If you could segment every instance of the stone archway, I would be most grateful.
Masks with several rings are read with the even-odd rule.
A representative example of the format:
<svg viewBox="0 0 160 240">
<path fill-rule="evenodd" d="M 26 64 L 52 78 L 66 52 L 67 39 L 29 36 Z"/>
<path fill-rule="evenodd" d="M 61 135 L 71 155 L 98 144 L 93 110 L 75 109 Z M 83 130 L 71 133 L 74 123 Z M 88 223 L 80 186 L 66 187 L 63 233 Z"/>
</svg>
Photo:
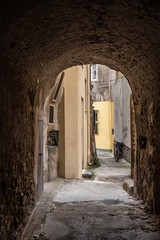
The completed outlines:
<svg viewBox="0 0 160 240">
<path fill-rule="evenodd" d="M 103 2 L 91 1 L 84 3 L 80 1 L 43 1 L 29 1 L 21 2 L 3 1 L 1 15 L 3 19 L 1 45 L 1 95 L 1 150 L 1 187 L 2 227 L 4 239 L 19 226 L 21 232 L 20 222 L 24 221 L 27 213 L 31 210 L 35 200 L 37 182 L 34 170 L 38 163 L 37 156 L 37 120 L 49 90 L 53 87 L 55 78 L 59 72 L 73 65 L 93 63 L 100 63 L 121 71 L 127 78 L 132 89 L 135 112 L 135 119 L 137 127 L 137 157 L 139 162 L 138 166 L 137 192 L 139 196 L 154 213 L 160 214 L 159 198 L 160 199 L 159 181 L 160 165 L 159 156 L 160 152 L 159 147 L 160 138 L 159 133 L 160 125 L 159 121 L 160 113 L 159 109 L 160 83 L 159 79 L 160 73 L 159 63 L 160 59 L 160 48 L 159 44 L 160 32 L 160 9 L 159 2 L 147 0 L 142 2 L 137 0 L 131 3 L 126 0 L 120 2 L 114 1 Z"/>
</svg>

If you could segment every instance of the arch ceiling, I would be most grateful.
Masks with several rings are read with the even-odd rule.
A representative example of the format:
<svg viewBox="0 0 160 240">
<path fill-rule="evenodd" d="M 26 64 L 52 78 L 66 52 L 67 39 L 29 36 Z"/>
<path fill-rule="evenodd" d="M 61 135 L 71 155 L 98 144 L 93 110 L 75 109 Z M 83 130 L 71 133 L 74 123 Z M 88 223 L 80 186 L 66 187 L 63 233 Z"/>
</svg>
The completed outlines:
<svg viewBox="0 0 160 240">
<path fill-rule="evenodd" d="M 136 114 L 137 134 L 137 177 L 136 182 L 139 196 L 153 212 L 160 214 L 159 200 L 160 196 L 159 184 L 160 164 L 159 157 L 160 153 L 159 146 L 160 138 L 159 134 L 160 130 L 160 103 L 159 99 L 160 93 L 160 83 L 159 79 L 160 73 L 160 5 L 159 1 L 146 0 L 142 1 L 138 0 L 133 1 L 123 0 L 101 0 L 76 1 L 70 0 L 34 0 L 17 1 L 6 0 L 1 3 L 0 13 L 1 21 L 1 73 L 0 103 L 1 115 L 0 124 L 1 130 L 0 141 L 2 148 L 0 155 L 0 177 L 2 184 L 0 195 L 2 199 L 2 226 L 6 227 L 8 234 L 15 229 L 22 219 L 31 208 L 35 199 L 35 186 L 33 170 L 35 166 L 35 140 L 36 136 L 35 132 L 36 126 L 35 117 L 40 106 L 39 97 L 43 90 L 43 101 L 48 94 L 55 81 L 57 74 L 63 70 L 74 65 L 93 63 L 100 63 L 121 71 L 127 78 L 132 88 Z M 145 139 L 146 143 L 145 148 L 141 148 L 141 139 Z M 10 193 L 6 197 L 6 191 Z"/>
</svg>

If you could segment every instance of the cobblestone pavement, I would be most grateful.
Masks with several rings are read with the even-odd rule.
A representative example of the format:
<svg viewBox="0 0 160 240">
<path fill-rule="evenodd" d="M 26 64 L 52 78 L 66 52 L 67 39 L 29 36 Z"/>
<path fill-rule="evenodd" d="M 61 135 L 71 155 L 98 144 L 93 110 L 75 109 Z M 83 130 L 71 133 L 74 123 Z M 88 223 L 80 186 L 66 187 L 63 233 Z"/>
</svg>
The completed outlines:
<svg viewBox="0 0 160 240">
<path fill-rule="evenodd" d="M 24 232 L 21 240 L 56 240 L 54 239 L 60 240 L 64 239 L 73 240 L 92 240 L 96 239 L 109 240 L 160 240 L 160 233 L 156 224 L 153 220 L 153 216 L 148 213 L 141 201 L 136 200 L 127 194 L 122 188 L 122 180 L 130 175 L 130 166 L 122 158 L 119 163 L 115 163 L 113 159 L 109 156 L 105 156 L 103 153 L 99 156 L 102 166 L 94 170 L 95 180 L 74 180 L 56 179 L 55 181 L 45 184 L 45 188 L 40 202 L 38 202 L 32 214 Z"/>
</svg>

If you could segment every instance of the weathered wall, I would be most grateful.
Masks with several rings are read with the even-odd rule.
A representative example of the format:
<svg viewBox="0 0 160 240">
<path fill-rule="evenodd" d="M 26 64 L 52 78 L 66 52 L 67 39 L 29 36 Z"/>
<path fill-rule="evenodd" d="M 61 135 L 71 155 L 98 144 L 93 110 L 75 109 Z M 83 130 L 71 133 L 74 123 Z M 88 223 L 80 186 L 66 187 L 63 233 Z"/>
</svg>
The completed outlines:
<svg viewBox="0 0 160 240">
<path fill-rule="evenodd" d="M 87 122 L 87 115 L 86 117 L 88 111 L 87 100 L 88 95 L 86 89 L 88 82 L 88 65 L 83 66 L 78 66 L 70 68 L 65 70 L 65 74 L 63 83 L 64 91 L 64 104 L 59 104 L 59 113 L 62 113 L 62 108 L 64 111 L 64 124 L 59 118 L 60 124 L 60 144 L 62 144 L 59 150 L 60 156 L 63 156 L 65 160 L 63 161 L 61 157 L 60 158 L 59 172 L 64 172 L 64 178 L 74 178 L 78 179 L 82 177 L 82 167 L 86 168 L 87 164 L 87 127 L 88 129 Z M 63 132 L 63 123 L 65 127 L 65 132 Z M 64 170 L 60 170 L 60 167 L 64 168 Z M 63 154 L 65 148 L 65 154 Z"/>
<path fill-rule="evenodd" d="M 109 84 L 108 86 L 109 80 L 109 68 L 106 66 L 99 64 L 95 64 L 98 66 L 96 67 L 97 73 L 97 77 L 95 81 L 94 80 L 93 82 L 91 77 L 92 90 L 91 92 L 93 101 L 109 101 Z"/>
<path fill-rule="evenodd" d="M 160 104 L 159 100 L 160 92 L 160 70 L 159 66 L 160 58 L 159 44 L 160 34 L 160 8 L 159 1 L 152 1 L 148 0 L 142 1 L 110 1 L 101 3 L 93 0 L 85 2 L 81 1 L 42 0 L 38 1 L 2 1 L 0 12 L 1 26 L 1 53 L 0 60 L 1 68 L 0 109 L 1 113 L 0 126 L 1 131 L 0 140 L 1 149 L 0 154 L 0 172 L 1 186 L 0 193 L 1 239 L 18 239 L 27 214 L 32 207 L 37 193 L 36 175 L 37 157 L 37 135 L 35 129 L 37 121 L 36 117 L 40 107 L 39 96 L 42 90 L 42 106 L 50 88 L 53 87 L 56 75 L 63 70 L 74 65 L 87 64 L 91 62 L 103 64 L 121 71 L 129 81 L 132 90 L 136 114 L 137 136 L 137 171 L 135 175 L 139 197 L 145 201 L 148 208 L 159 215 L 160 211 L 159 201 L 160 197 L 160 162 L 159 158 L 160 154 L 159 144 L 160 140 Z"/>
<path fill-rule="evenodd" d="M 123 149 L 123 158 L 127 160 L 127 161 L 131 163 L 131 127 L 130 104 L 130 100 L 131 90 L 128 82 L 126 78 L 124 76 L 121 80 L 122 88 L 122 140 L 124 144 Z"/>
<path fill-rule="evenodd" d="M 130 100 L 131 90 L 127 80 L 124 76 L 121 80 L 122 92 L 122 137 L 123 143 L 127 146 L 125 147 L 131 148 L 131 139 L 130 120 L 131 122 L 130 115 Z"/>
<path fill-rule="evenodd" d="M 130 109 L 131 125 L 131 178 L 134 178 L 135 179 L 134 184 L 135 192 L 136 192 L 137 185 L 136 181 L 137 177 L 136 176 L 137 176 L 136 172 L 137 174 L 137 168 L 136 164 L 137 160 L 136 154 L 137 156 L 137 129 L 135 119 L 135 109 L 132 95 L 131 94 L 130 101 Z M 135 175 L 135 178 L 134 177 Z"/>
<path fill-rule="evenodd" d="M 51 90 L 45 101 L 43 115 L 44 126 L 43 129 L 43 137 L 44 147 L 43 145 L 44 151 L 44 180 L 45 182 L 52 181 L 58 176 L 58 170 L 59 150 L 58 152 L 59 144 L 59 126 L 58 111 L 58 107 L 61 101 L 61 100 L 63 93 L 62 85 L 63 79 L 63 73 L 61 73 L 56 79 L 55 85 L 54 86 Z M 54 113 L 53 122 L 51 125 L 49 122 L 49 114 L 50 104 L 55 107 L 54 108 Z M 54 141 L 53 132 L 57 132 L 57 134 L 55 134 L 55 138 L 57 139 L 57 143 Z"/>
<path fill-rule="evenodd" d="M 114 70 L 110 69 L 111 80 L 114 80 L 114 81 L 111 81 L 111 92 L 112 100 L 114 103 L 114 140 L 119 141 L 117 142 L 122 142 L 123 134 L 123 130 L 122 126 L 123 122 L 123 111 L 122 94 L 122 88 L 121 79 L 117 79 L 119 80 L 115 81 L 115 73 L 116 73 Z"/>
<path fill-rule="evenodd" d="M 131 147 L 130 149 L 127 145 L 123 145 L 123 151 L 122 155 L 123 157 L 127 162 L 131 163 Z"/>
<path fill-rule="evenodd" d="M 77 98 L 78 90 L 78 73 L 75 68 L 70 68 L 65 71 L 64 86 L 65 91 L 64 100 L 64 107 L 65 123 L 64 121 L 65 127 L 65 157 L 65 178 L 78 178 L 80 177 L 79 172 L 79 161 L 80 161 L 78 153 L 79 142 L 78 139 L 78 129 L 79 125 L 78 116 L 78 96 Z"/>
<path fill-rule="evenodd" d="M 113 152 L 113 140 L 112 129 L 114 128 L 113 125 L 113 111 L 114 107 L 113 106 L 113 102 L 109 101 L 97 101 L 93 103 L 94 110 L 97 110 L 98 112 L 98 134 L 95 134 L 96 146 L 97 149 L 99 149 L 110 152 Z"/>
<path fill-rule="evenodd" d="M 58 174 L 58 146 L 48 146 L 48 170 L 46 180 L 47 182 L 52 181 L 56 178 L 57 178 Z"/>
<path fill-rule="evenodd" d="M 97 69 L 98 67 L 98 81 L 105 82 L 109 82 L 109 68 L 108 67 L 104 65 L 98 64 Z M 105 100 L 107 100 L 106 98 Z"/>
<path fill-rule="evenodd" d="M 160 140 L 156 133 L 159 129 L 160 126 L 158 122 L 159 114 L 159 96 L 157 99 L 157 91 L 160 88 L 155 89 L 155 85 L 154 83 L 152 86 L 152 95 L 151 99 L 148 95 L 142 97 L 144 98 L 139 102 L 135 102 L 136 115 L 137 135 L 137 157 L 136 166 L 137 170 L 136 174 L 137 190 L 139 197 L 145 201 L 147 207 L 149 205 L 151 210 L 156 213 L 159 212 L 159 206 L 158 202 L 160 198 L 160 194 L 158 190 L 158 186 L 159 182 L 158 174 L 159 170 L 158 170 L 160 162 L 159 161 L 159 156 L 160 152 L 158 148 L 158 144 Z M 153 81 L 153 77 L 155 69 L 153 65 L 153 69 L 148 72 L 148 80 Z M 142 71 L 138 71 L 138 77 L 141 77 L 143 80 Z M 156 67 L 156 60 L 154 56 L 148 61 L 154 61 Z M 145 64 L 145 68 L 148 67 L 149 69 L 149 64 Z M 143 86 L 140 87 L 143 89 Z M 134 93 L 134 88 L 133 91 Z"/>
<path fill-rule="evenodd" d="M 62 97 L 60 103 L 58 107 L 58 114 L 59 130 L 59 151 L 58 168 L 58 176 L 61 177 L 65 177 L 65 115 L 64 106 L 65 102 L 64 104 L 65 93 L 65 89 L 63 89 L 63 92 Z"/>
<path fill-rule="evenodd" d="M 130 115 L 130 100 L 131 90 L 129 84 L 127 80 L 120 72 L 118 73 L 112 70 L 110 70 L 112 78 L 111 85 L 112 99 L 114 102 L 114 139 L 119 142 L 123 142 L 124 146 L 123 147 L 123 157 L 126 161 L 131 162 L 131 131 L 130 120 L 131 122 Z"/>
<path fill-rule="evenodd" d="M 78 90 L 79 88 L 78 95 L 78 108 L 79 112 L 78 113 L 79 125 L 78 129 L 79 133 L 78 132 L 79 138 L 79 140 L 80 144 L 78 148 L 79 150 L 79 154 L 80 160 L 79 162 L 80 176 L 81 179 L 81 172 L 82 168 L 86 168 L 87 167 L 88 149 L 91 146 L 88 146 L 89 144 L 87 140 L 88 135 L 88 133 L 90 138 L 90 134 L 88 131 L 89 126 L 88 125 L 88 120 L 87 116 L 88 112 L 90 115 L 90 107 L 88 107 L 88 86 L 86 85 L 90 85 L 90 77 L 88 74 L 88 73 L 90 70 L 90 65 L 84 65 L 82 66 L 78 66 L 76 67 L 78 71 Z"/>
</svg>

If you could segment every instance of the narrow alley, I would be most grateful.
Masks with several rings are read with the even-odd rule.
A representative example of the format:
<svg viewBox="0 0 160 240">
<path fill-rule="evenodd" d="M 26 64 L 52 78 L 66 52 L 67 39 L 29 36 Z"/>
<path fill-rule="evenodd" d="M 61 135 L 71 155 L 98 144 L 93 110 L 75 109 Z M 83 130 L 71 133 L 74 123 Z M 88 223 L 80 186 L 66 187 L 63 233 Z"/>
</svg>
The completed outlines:
<svg viewBox="0 0 160 240">
<path fill-rule="evenodd" d="M 44 0 L 36 1 L 2 0 L 0 9 L 1 47 L 0 63 L 1 67 L 0 76 L 1 81 L 0 90 L 0 225 L 0 239 L 4 240 L 45 239 L 136 239 L 158 239 L 156 228 L 146 214 L 139 200 L 143 201 L 145 208 L 160 219 L 160 88 L 160 1 L 141 0 L 104 1 Z M 115 167 L 117 175 L 105 175 L 107 170 L 100 172 L 101 167 L 94 171 L 95 179 L 71 180 L 72 179 L 81 179 L 82 171 L 96 159 L 95 150 L 99 149 L 113 152 L 113 142 L 123 143 L 123 158 L 131 164 L 131 176 L 134 181 L 134 199 L 124 192 L 122 186 L 122 173 Z M 102 153 L 101 157 L 103 168 L 105 159 Z M 25 227 L 31 214 L 29 228 Z M 27 233 L 22 236 L 25 228 Z M 104 71 L 106 78 L 101 75 Z M 128 178 L 126 172 L 124 179 Z M 94 133 L 96 145 L 94 143 Z"/>
<path fill-rule="evenodd" d="M 121 158 L 119 162 L 115 162 L 113 158 L 106 153 L 99 152 L 98 156 L 102 166 L 93 170 L 93 175 L 91 180 L 84 179 L 80 180 L 69 180 L 58 178 L 54 181 L 45 184 L 44 191 L 40 201 L 37 204 L 24 231 L 20 240 L 44 240 L 67 239 L 71 240 L 75 239 L 92 240 L 96 239 L 117 240 L 144 240 L 160 240 L 160 233 L 155 222 L 153 220 L 153 214 L 152 216 L 146 211 L 144 206 L 141 201 L 136 200 L 122 189 L 123 180 L 128 178 L 130 174 L 130 164 Z"/>
</svg>

